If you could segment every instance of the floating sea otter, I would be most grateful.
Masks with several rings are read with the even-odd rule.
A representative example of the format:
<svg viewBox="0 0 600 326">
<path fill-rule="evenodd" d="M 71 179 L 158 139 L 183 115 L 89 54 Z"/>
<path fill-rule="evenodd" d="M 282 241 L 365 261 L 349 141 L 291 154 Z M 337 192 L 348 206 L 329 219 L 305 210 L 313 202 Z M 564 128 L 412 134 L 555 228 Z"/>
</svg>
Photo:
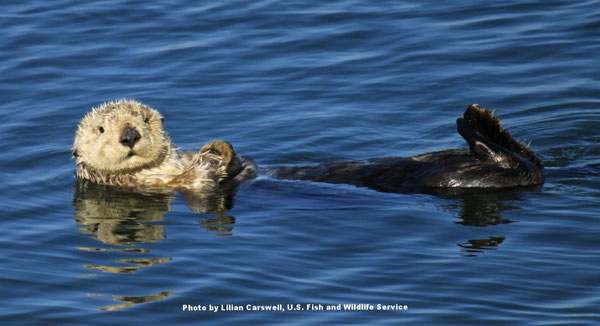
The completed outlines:
<svg viewBox="0 0 600 326">
<path fill-rule="evenodd" d="M 237 182 L 257 176 L 257 167 L 250 158 L 237 155 L 229 142 L 217 141 L 207 144 L 198 152 L 182 152 L 177 149 L 162 128 L 162 116 L 156 111 L 138 102 L 122 100 L 104 104 L 84 117 L 76 134 L 73 151 L 77 167 L 76 177 L 104 184 L 127 186 L 146 186 L 164 188 L 179 188 L 195 190 L 216 190 Z M 322 182 L 351 184 L 388 192 L 435 192 L 462 189 L 501 188 L 537 185 L 543 183 L 542 163 L 531 149 L 512 138 L 508 131 L 502 129 L 499 119 L 489 110 L 484 110 L 475 104 L 468 107 L 463 117 L 457 120 L 458 131 L 469 144 L 470 151 L 457 149 L 435 152 L 409 158 L 390 157 L 373 159 L 365 162 L 341 162 L 305 167 L 283 167 L 270 172 L 275 178 L 309 180 Z"/>
<path fill-rule="evenodd" d="M 332 183 L 342 183 L 371 188 L 382 192 L 411 192 L 450 193 L 458 191 L 484 188 L 489 189 L 529 186 L 542 184 L 544 180 L 542 163 L 533 150 L 513 138 L 507 130 L 502 129 L 500 120 L 494 116 L 493 111 L 481 109 L 476 103 L 468 107 L 462 118 L 457 119 L 457 128 L 459 133 L 468 142 L 470 150 L 454 149 L 430 153 L 408 158 L 392 157 L 378 158 L 363 162 L 338 162 L 306 167 L 283 167 L 274 172 L 273 176 L 278 178 L 308 180 Z"/>
<path fill-rule="evenodd" d="M 207 144 L 198 152 L 182 152 L 177 149 L 162 127 L 163 118 L 158 112 L 138 102 L 130 100 L 121 100 L 103 104 L 86 115 L 80 123 L 74 140 L 73 151 L 77 166 L 76 177 L 103 184 L 123 186 L 146 186 L 156 188 L 182 188 L 206 191 L 219 189 L 239 181 L 255 177 L 258 171 L 253 160 L 236 154 L 231 144 L 223 141 L 215 141 Z"/>
</svg>

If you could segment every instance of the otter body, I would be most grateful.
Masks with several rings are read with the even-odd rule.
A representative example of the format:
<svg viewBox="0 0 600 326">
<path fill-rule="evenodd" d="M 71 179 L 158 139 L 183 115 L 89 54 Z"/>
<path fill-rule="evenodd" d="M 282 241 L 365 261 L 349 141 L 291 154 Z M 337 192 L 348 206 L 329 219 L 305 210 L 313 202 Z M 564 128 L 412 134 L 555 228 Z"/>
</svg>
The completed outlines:
<svg viewBox="0 0 600 326">
<path fill-rule="evenodd" d="M 253 160 L 236 154 L 231 144 L 223 141 L 217 141 L 207 144 L 198 152 L 182 152 L 177 149 L 162 127 L 163 117 L 155 110 L 138 102 L 129 99 L 106 103 L 88 113 L 80 122 L 73 145 L 73 156 L 76 160 L 76 177 L 103 184 L 123 186 L 144 186 L 166 188 L 184 188 L 198 190 L 213 190 L 230 181 L 238 181 L 255 177 L 257 168 Z"/>
<path fill-rule="evenodd" d="M 103 184 L 125 186 L 144 186 L 164 188 L 182 188 L 194 190 L 216 190 L 236 182 L 256 177 L 257 167 L 253 160 L 236 154 L 230 143 L 217 141 L 207 144 L 198 152 L 183 152 L 178 150 L 162 128 L 162 116 L 156 111 L 136 101 L 122 100 L 104 104 L 87 115 L 81 121 L 74 141 L 73 152 L 77 167 L 76 176 L 80 178 Z M 315 166 L 283 167 L 270 172 L 276 178 L 351 184 L 386 192 L 452 192 L 458 189 L 492 189 L 538 185 L 544 182 L 543 166 L 534 151 L 514 139 L 490 110 L 485 110 L 474 104 L 468 107 L 462 118 L 457 119 L 457 130 L 469 145 L 469 150 L 454 149 L 430 153 L 408 158 L 394 157 L 377 158 L 362 162 L 337 162 Z"/>
<path fill-rule="evenodd" d="M 500 121 L 490 110 L 484 110 L 475 104 L 468 107 L 463 116 L 457 120 L 457 130 L 469 144 L 470 150 L 454 149 L 430 153 L 408 158 L 394 157 L 378 158 L 363 162 L 336 162 L 316 166 L 296 167 L 282 167 L 273 172 L 274 177 L 286 179 L 309 180 L 320 182 L 352 184 L 386 192 L 428 192 L 433 193 L 456 192 L 457 190 L 492 189 L 529 186 L 542 184 L 544 180 L 542 163 L 531 149 L 514 139 L 507 130 L 502 129 Z"/>
</svg>

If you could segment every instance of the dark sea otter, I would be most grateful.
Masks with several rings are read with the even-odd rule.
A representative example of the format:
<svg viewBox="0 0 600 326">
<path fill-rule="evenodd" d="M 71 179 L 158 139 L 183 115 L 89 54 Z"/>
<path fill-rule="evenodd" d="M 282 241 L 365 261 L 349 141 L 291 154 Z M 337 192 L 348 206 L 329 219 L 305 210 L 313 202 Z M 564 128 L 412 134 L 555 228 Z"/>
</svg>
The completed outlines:
<svg viewBox="0 0 600 326">
<path fill-rule="evenodd" d="M 543 164 L 534 151 L 527 146 L 513 138 L 507 130 L 502 129 L 500 120 L 494 116 L 493 111 L 482 109 L 476 103 L 468 107 L 462 118 L 457 119 L 457 131 L 467 141 L 470 150 L 453 149 L 429 153 L 409 158 L 393 157 L 376 158 L 366 161 L 335 162 L 316 166 L 284 167 L 277 169 L 273 174 L 276 178 L 350 184 L 385 192 L 399 192 L 453 193 L 463 191 L 517 187 L 539 185 L 544 183 Z"/>
</svg>

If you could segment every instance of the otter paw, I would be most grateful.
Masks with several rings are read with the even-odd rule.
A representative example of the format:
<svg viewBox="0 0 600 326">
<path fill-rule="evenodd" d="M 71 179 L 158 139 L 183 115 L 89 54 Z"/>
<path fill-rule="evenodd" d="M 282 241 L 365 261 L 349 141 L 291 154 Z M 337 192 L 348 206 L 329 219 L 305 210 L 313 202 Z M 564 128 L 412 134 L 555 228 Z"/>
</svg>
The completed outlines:
<svg viewBox="0 0 600 326">
<path fill-rule="evenodd" d="M 232 145 L 229 142 L 217 140 L 209 143 L 203 146 L 200 153 L 203 156 L 217 157 L 220 161 L 219 166 L 220 181 L 236 176 L 243 168 L 241 163 L 234 150 Z"/>
<path fill-rule="evenodd" d="M 206 153 L 213 154 L 220 157 L 224 166 L 229 166 L 232 160 L 235 156 L 235 152 L 232 145 L 228 142 L 217 140 L 204 145 L 199 153 L 204 154 Z"/>
</svg>

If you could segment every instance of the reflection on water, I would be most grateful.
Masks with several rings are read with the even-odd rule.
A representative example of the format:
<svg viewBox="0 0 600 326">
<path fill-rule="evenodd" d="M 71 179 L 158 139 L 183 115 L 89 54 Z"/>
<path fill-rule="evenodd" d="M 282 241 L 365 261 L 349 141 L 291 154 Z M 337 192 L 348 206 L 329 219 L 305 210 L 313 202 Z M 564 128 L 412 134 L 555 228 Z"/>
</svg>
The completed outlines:
<svg viewBox="0 0 600 326">
<path fill-rule="evenodd" d="M 130 246 L 134 243 L 146 243 L 159 241 L 165 237 L 165 230 L 163 225 L 156 222 L 163 221 L 165 213 L 171 209 L 170 204 L 174 198 L 175 193 L 169 190 L 163 191 L 154 189 L 141 191 L 128 188 L 95 184 L 86 180 L 77 180 L 73 203 L 76 212 L 74 217 L 80 226 L 79 231 L 86 234 L 91 234 L 98 240 L 105 244 L 121 246 Z M 217 214 L 217 218 L 204 219 L 199 222 L 206 231 L 232 232 L 235 219 L 224 214 L 233 207 L 233 198 L 236 188 L 230 188 L 211 193 L 201 193 L 190 191 L 182 191 L 190 210 L 196 213 L 209 214 Z M 105 249 L 91 249 L 95 250 L 107 250 Z"/>
<path fill-rule="evenodd" d="M 503 218 L 502 213 L 509 210 L 518 209 L 519 207 L 506 204 L 506 202 L 513 202 L 522 201 L 522 190 L 515 190 L 511 191 L 505 191 L 489 193 L 478 193 L 464 194 L 454 202 L 450 204 L 441 207 L 451 212 L 457 216 L 460 220 L 455 223 L 467 226 L 487 226 L 512 223 L 513 221 Z"/>
<path fill-rule="evenodd" d="M 112 251 L 115 252 L 138 252 L 145 253 L 149 252 L 149 250 L 140 248 L 98 248 L 82 247 L 78 247 L 76 248 L 82 250 L 87 251 L 108 252 Z"/>
<path fill-rule="evenodd" d="M 78 249 L 89 252 L 113 252 L 117 254 L 136 254 L 147 255 L 151 253 L 150 249 L 133 247 L 136 244 L 159 242 L 165 238 L 165 226 L 159 223 L 164 220 L 164 214 L 172 209 L 170 205 L 175 195 L 173 191 L 153 190 L 138 190 L 120 187 L 101 185 L 78 179 L 73 198 L 73 205 L 75 209 L 75 219 L 79 225 L 78 230 L 83 233 L 91 235 L 105 245 L 116 246 L 107 248 L 78 247 Z M 195 213 L 208 214 L 217 214 L 216 218 L 203 219 L 198 222 L 204 230 L 217 233 L 217 235 L 232 235 L 235 218 L 224 214 L 233 207 L 233 198 L 236 188 L 228 188 L 215 193 L 198 193 L 191 191 L 182 191 L 189 209 Z M 115 265 L 92 263 L 83 264 L 84 268 L 112 274 L 129 274 L 171 261 L 172 257 L 135 257 L 115 260 Z M 101 308 L 101 310 L 115 310 L 129 307 L 136 304 L 163 299 L 178 291 L 167 291 L 152 295 L 144 296 L 113 296 L 113 300 L 126 302 L 125 303 Z M 93 277 L 93 274 L 88 274 L 84 277 Z M 99 261 L 104 257 L 98 257 Z M 93 296 L 105 296 L 99 294 Z"/>
<path fill-rule="evenodd" d="M 176 293 L 178 291 L 165 291 L 156 294 L 143 296 L 113 296 L 113 301 L 119 301 L 126 302 L 121 304 L 103 307 L 99 309 L 101 310 L 112 311 L 130 307 L 136 304 L 144 303 L 148 302 L 161 300 L 169 297 L 172 293 Z M 97 297 L 101 297 L 106 295 L 100 294 L 88 294 L 88 296 Z"/>
<path fill-rule="evenodd" d="M 233 199 L 237 189 L 233 184 L 228 187 L 221 188 L 217 191 L 213 192 L 202 192 L 186 189 L 181 190 L 181 192 L 184 196 L 188 207 L 191 211 L 196 213 L 217 214 L 221 214 L 230 210 L 233 208 Z"/>
<path fill-rule="evenodd" d="M 459 247 L 461 247 L 461 252 L 463 256 L 474 257 L 478 254 L 482 253 L 486 250 L 495 250 L 496 247 L 505 240 L 505 237 L 490 237 L 487 239 L 478 239 L 468 240 L 467 243 L 458 244 Z"/>
<path fill-rule="evenodd" d="M 164 218 L 164 213 L 170 209 L 169 203 L 172 199 L 172 194 L 165 194 L 157 193 L 143 194 L 127 191 L 116 187 L 99 185 L 86 181 L 77 181 L 74 195 L 73 204 L 76 212 L 74 217 L 80 226 L 79 231 L 83 233 L 90 234 L 103 243 L 111 245 L 124 246 L 129 246 L 133 243 L 140 243 L 155 242 L 164 238 L 164 227 L 159 224 L 150 224 L 150 222 L 161 222 Z"/>
<path fill-rule="evenodd" d="M 143 258 L 139 259 L 121 259 L 116 261 L 117 263 L 130 264 L 133 266 L 127 266 L 119 267 L 115 266 L 95 265 L 90 264 L 86 265 L 82 265 L 87 268 L 99 270 L 106 273 L 132 273 L 140 270 L 145 267 L 150 267 L 162 263 L 167 262 L 173 260 L 170 258 Z"/>
<path fill-rule="evenodd" d="M 235 222 L 235 217 L 222 214 L 217 218 L 210 218 L 203 220 L 198 221 L 198 224 L 201 224 L 203 229 L 207 231 L 218 232 L 217 234 L 221 236 L 228 236 L 232 235 L 233 228 L 232 226 Z"/>
<path fill-rule="evenodd" d="M 514 221 L 507 219 L 502 216 L 503 212 L 520 208 L 514 204 L 522 200 L 523 190 L 506 190 L 498 192 L 464 193 L 458 196 L 452 198 L 452 203 L 440 206 L 443 209 L 449 211 L 459 219 L 456 223 L 466 226 L 485 227 L 503 224 L 513 223 Z M 497 236 L 492 236 L 486 239 L 471 239 L 457 245 L 461 248 L 461 254 L 464 256 L 472 257 L 485 252 L 487 250 L 495 250 L 507 237 L 499 235 Z"/>
</svg>

